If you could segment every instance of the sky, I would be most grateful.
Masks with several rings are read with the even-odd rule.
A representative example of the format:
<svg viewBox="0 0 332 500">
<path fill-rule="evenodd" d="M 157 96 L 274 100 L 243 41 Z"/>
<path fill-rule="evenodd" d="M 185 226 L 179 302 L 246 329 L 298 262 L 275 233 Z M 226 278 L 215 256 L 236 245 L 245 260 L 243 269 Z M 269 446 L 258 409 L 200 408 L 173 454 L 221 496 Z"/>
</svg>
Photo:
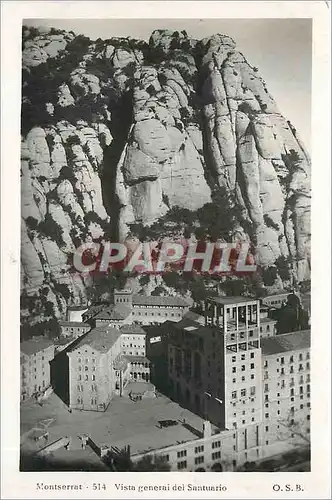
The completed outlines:
<svg viewBox="0 0 332 500">
<path fill-rule="evenodd" d="M 158 29 L 186 30 L 194 38 L 201 39 L 216 33 L 226 34 L 232 37 L 236 43 L 238 48 L 246 57 L 249 63 L 258 67 L 261 76 L 266 81 L 268 90 L 275 99 L 280 111 L 295 127 L 309 151 L 311 150 L 311 75 L 312 53 L 312 24 L 310 19 L 215 19 L 75 19 L 24 19 L 24 24 L 37 27 L 44 26 L 73 31 L 77 34 L 84 34 L 92 39 L 130 36 L 134 38 L 148 40 L 153 30 Z"/>
</svg>

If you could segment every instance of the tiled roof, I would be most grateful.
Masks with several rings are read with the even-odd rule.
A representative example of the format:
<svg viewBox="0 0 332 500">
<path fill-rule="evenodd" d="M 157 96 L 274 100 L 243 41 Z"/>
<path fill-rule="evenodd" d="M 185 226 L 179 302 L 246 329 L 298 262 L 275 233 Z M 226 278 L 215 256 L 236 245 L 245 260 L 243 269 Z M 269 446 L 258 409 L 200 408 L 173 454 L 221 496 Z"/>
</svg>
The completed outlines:
<svg viewBox="0 0 332 500">
<path fill-rule="evenodd" d="M 108 320 L 123 320 L 127 318 L 131 313 L 131 309 L 123 305 L 110 305 L 104 309 L 99 312 L 95 317 L 95 319 Z"/>
<path fill-rule="evenodd" d="M 146 331 L 139 325 L 133 324 L 126 324 L 122 326 L 121 326 L 120 330 L 122 334 L 129 334 L 146 335 Z"/>
<path fill-rule="evenodd" d="M 201 324 L 205 324 L 205 318 L 204 316 L 192 311 L 189 311 L 184 314 L 183 319 L 188 319 L 194 321 L 195 321 Z"/>
<path fill-rule="evenodd" d="M 206 336 L 211 334 L 213 330 L 211 327 L 203 325 L 197 321 L 193 321 L 193 320 L 186 318 L 182 318 L 182 320 L 178 322 L 174 323 L 170 323 L 170 327 L 174 329 L 201 336 Z"/>
<path fill-rule="evenodd" d="M 217 296 L 215 297 L 208 297 L 208 300 L 215 303 L 223 305 L 229 305 L 243 303 L 253 302 L 257 302 L 257 299 L 251 298 L 253 297 L 239 296 Z"/>
<path fill-rule="evenodd" d="M 69 344 L 77 339 L 73 336 L 69 336 L 67 337 L 63 337 L 58 340 L 57 340 L 55 345 L 57 346 L 61 345 L 60 346 Z"/>
<path fill-rule="evenodd" d="M 148 358 L 144 356 L 135 356 L 125 355 L 126 360 L 131 363 L 135 362 L 144 363 L 149 363 L 150 365 L 150 362 Z"/>
<path fill-rule="evenodd" d="M 92 318 L 102 310 L 106 307 L 105 304 L 98 304 L 100 305 L 95 305 L 90 307 L 87 311 L 83 313 L 82 317 L 91 318 Z"/>
<path fill-rule="evenodd" d="M 267 317 L 265 318 L 260 318 L 260 322 L 261 324 L 264 323 L 273 323 L 271 322 L 275 323 L 278 321 L 271 318 Z"/>
<path fill-rule="evenodd" d="M 87 323 L 81 322 L 77 322 L 63 321 L 59 321 L 59 325 L 65 327 L 84 327 L 88 328 L 90 327 Z"/>
<path fill-rule="evenodd" d="M 190 303 L 181 297 L 175 296 L 177 297 L 169 296 L 150 296 L 140 295 L 134 294 L 131 302 L 135 305 L 150 306 L 148 305 L 158 306 L 162 306 L 185 307 L 189 307 Z"/>
<path fill-rule="evenodd" d="M 292 292 L 286 292 L 284 293 L 272 295 L 269 295 L 262 298 L 262 302 L 264 303 L 264 301 L 277 300 L 281 299 L 282 300 L 287 299 L 289 295 L 293 295 Z"/>
<path fill-rule="evenodd" d="M 262 351 L 263 355 L 271 355 L 289 351 L 305 349 L 310 347 L 311 330 L 302 330 L 299 331 L 278 335 L 272 337 L 262 338 L 261 343 Z"/>
<path fill-rule="evenodd" d="M 21 342 L 20 347 L 20 351 L 24 353 L 24 354 L 31 355 L 39 352 L 55 344 L 54 343 L 54 342 L 50 340 L 43 337 L 32 339 L 31 339 Z"/>
<path fill-rule="evenodd" d="M 68 311 L 85 311 L 89 308 L 88 307 L 87 305 L 82 305 L 80 306 L 68 306 Z"/>
<path fill-rule="evenodd" d="M 108 352 L 114 344 L 121 334 L 120 330 L 118 329 L 107 326 L 102 326 L 93 329 L 89 332 L 81 337 L 78 342 L 74 345 L 72 349 L 69 349 L 69 351 L 73 351 L 82 347 L 85 345 L 89 345 L 92 348 L 100 352 Z"/>
</svg>

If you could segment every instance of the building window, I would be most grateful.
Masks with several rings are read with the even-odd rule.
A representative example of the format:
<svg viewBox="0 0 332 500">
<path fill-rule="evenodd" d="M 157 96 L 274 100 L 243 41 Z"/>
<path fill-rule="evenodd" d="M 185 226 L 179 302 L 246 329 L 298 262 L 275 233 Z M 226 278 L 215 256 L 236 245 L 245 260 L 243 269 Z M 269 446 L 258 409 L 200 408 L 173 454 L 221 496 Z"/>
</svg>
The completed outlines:
<svg viewBox="0 0 332 500">
<path fill-rule="evenodd" d="M 267 432 L 269 431 L 269 427 L 267 425 L 265 428 L 266 433 Z"/>
<path fill-rule="evenodd" d="M 267 368 L 268 367 L 268 363 L 267 359 L 264 363 L 264 368 Z"/>
<path fill-rule="evenodd" d="M 81 380 L 81 375 L 78 375 L 78 380 Z"/>
<path fill-rule="evenodd" d="M 232 391 L 232 399 L 236 399 L 237 397 L 237 391 Z"/>
<path fill-rule="evenodd" d="M 265 418 L 268 419 L 269 417 L 269 413 L 265 413 Z"/>
<path fill-rule="evenodd" d="M 304 407 L 304 405 L 302 403 L 300 406 L 301 411 Z"/>
<path fill-rule="evenodd" d="M 251 374 L 250 378 L 253 379 L 254 379 L 254 374 Z"/>
<path fill-rule="evenodd" d="M 86 371 L 88 371 L 88 366 L 85 366 L 84 369 Z"/>
<path fill-rule="evenodd" d="M 290 356 L 290 363 L 293 363 L 294 361 L 294 357 L 292 356 L 294 355 Z"/>
<path fill-rule="evenodd" d="M 204 456 L 198 456 L 200 457 L 196 457 L 195 460 L 195 465 L 199 464 L 204 463 Z"/>
<path fill-rule="evenodd" d="M 301 352 L 299 355 L 299 361 L 302 361 L 303 360 L 303 356 Z"/>
<path fill-rule="evenodd" d="M 250 366 L 251 369 L 254 369 L 255 366 L 254 363 L 251 363 Z"/>
<path fill-rule="evenodd" d="M 280 362 L 283 366 L 284 363 L 284 357 L 281 357 Z"/>
<path fill-rule="evenodd" d="M 221 458 L 221 452 L 219 451 L 212 453 L 212 460 L 216 460 Z"/>
<path fill-rule="evenodd" d="M 199 446 L 195 447 L 195 453 L 198 454 L 196 453 L 200 453 L 204 452 L 204 445 Z"/>
<path fill-rule="evenodd" d="M 245 365 L 242 365 L 241 367 L 241 371 L 245 371 Z"/>
<path fill-rule="evenodd" d="M 306 364 L 306 369 L 309 370 L 310 368 L 310 364 L 308 361 Z"/>
<path fill-rule="evenodd" d="M 245 360 L 245 354 L 243 354 L 242 353 L 241 358 L 242 361 Z"/>
<path fill-rule="evenodd" d="M 246 389 L 241 389 L 241 397 L 245 397 L 246 395 Z"/>
<path fill-rule="evenodd" d="M 178 452 L 177 453 L 177 458 L 181 458 L 187 456 L 187 452 L 186 450 L 182 450 Z"/>
<path fill-rule="evenodd" d="M 268 389 L 268 384 L 265 384 L 264 389 L 265 392 L 268 392 L 269 388 Z"/>
<path fill-rule="evenodd" d="M 253 396 L 255 395 L 256 391 L 255 385 L 254 387 L 253 385 L 250 389 L 250 395 Z"/>
<path fill-rule="evenodd" d="M 95 381 L 96 379 L 95 375 L 92 375 L 92 380 Z"/>
<path fill-rule="evenodd" d="M 232 356 L 232 362 L 236 362 L 236 356 Z"/>
<path fill-rule="evenodd" d="M 236 367 L 232 367 L 232 373 L 236 373 Z"/>
<path fill-rule="evenodd" d="M 182 462 L 178 462 L 177 465 L 177 469 L 180 470 L 185 469 L 187 466 L 187 461 L 180 461 Z"/>
<path fill-rule="evenodd" d="M 250 355 L 251 358 L 254 358 L 255 354 L 253 351 Z"/>
<path fill-rule="evenodd" d="M 302 371 L 303 369 L 303 365 L 301 364 L 299 364 L 299 371 Z"/>
<path fill-rule="evenodd" d="M 221 442 L 219 441 L 215 441 L 213 443 L 212 441 L 212 446 L 213 450 L 215 448 L 217 448 L 221 446 Z"/>
<path fill-rule="evenodd" d="M 242 376 L 241 379 L 242 382 L 245 382 L 245 376 Z"/>
</svg>

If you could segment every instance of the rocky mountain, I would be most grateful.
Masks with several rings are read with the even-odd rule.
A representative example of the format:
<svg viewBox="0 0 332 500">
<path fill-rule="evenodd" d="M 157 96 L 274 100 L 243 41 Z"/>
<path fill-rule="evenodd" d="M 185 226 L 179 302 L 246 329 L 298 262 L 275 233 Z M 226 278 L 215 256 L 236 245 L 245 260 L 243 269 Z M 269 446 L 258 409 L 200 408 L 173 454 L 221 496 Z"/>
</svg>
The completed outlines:
<svg viewBox="0 0 332 500">
<path fill-rule="evenodd" d="M 70 256 L 81 242 L 112 237 L 122 240 L 141 229 L 159 227 L 178 210 L 191 211 L 193 227 L 201 226 L 208 238 L 214 232 L 227 241 L 251 241 L 256 261 L 263 270 L 272 271 L 272 283 L 278 288 L 291 279 L 300 282 L 309 277 L 310 239 L 310 159 L 293 125 L 281 115 L 258 70 L 249 63 L 229 36 L 218 34 L 202 40 L 194 40 L 184 31 L 153 31 L 149 43 L 129 38 L 114 38 L 92 41 L 87 37 L 53 29 L 46 30 L 24 27 L 22 55 L 22 147 L 21 151 L 22 209 L 22 317 L 63 317 L 68 303 L 84 303 L 91 279 L 70 272 Z M 208 221 L 211 212 L 215 218 Z"/>
</svg>

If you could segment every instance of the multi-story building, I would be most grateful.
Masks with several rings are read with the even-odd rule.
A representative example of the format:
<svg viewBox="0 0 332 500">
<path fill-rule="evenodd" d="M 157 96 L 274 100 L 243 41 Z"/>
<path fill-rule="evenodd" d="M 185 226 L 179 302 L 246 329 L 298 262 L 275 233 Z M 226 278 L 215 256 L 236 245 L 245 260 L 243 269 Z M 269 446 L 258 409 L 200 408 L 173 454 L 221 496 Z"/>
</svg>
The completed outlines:
<svg viewBox="0 0 332 500">
<path fill-rule="evenodd" d="M 59 325 L 61 330 L 61 336 L 64 337 L 71 337 L 76 338 L 88 332 L 91 328 L 89 324 L 83 322 L 69 321 L 59 321 Z"/>
<path fill-rule="evenodd" d="M 165 321 L 172 321 L 176 322 L 180 320 L 189 309 L 190 305 L 187 301 L 180 297 L 164 296 L 153 296 L 133 295 L 132 300 L 132 321 L 143 325 L 154 324 L 159 324 Z"/>
<path fill-rule="evenodd" d="M 116 391 L 115 361 L 121 353 L 121 346 L 120 339 L 121 333 L 119 329 L 104 326 L 93 329 L 78 339 L 57 355 L 52 363 L 52 382 L 55 391 L 71 409 L 101 411 L 105 410 Z"/>
<path fill-rule="evenodd" d="M 260 320 L 260 335 L 262 338 L 265 337 L 271 337 L 277 334 L 276 327 L 277 321 L 271 318 L 267 317 L 261 317 Z"/>
<path fill-rule="evenodd" d="M 290 293 L 281 293 L 283 294 L 270 295 L 265 297 L 261 299 L 262 304 L 269 307 L 275 308 L 279 308 L 283 306 L 283 305 L 287 303 L 288 295 L 289 297 Z"/>
<path fill-rule="evenodd" d="M 114 395 L 121 395 L 127 383 L 131 381 L 150 381 L 150 362 L 146 357 L 146 332 L 138 325 L 126 325 L 116 328 L 104 324 L 91 330 L 62 349 L 52 362 L 52 381 L 55 391 L 70 408 L 87 410 L 104 411 Z"/>
<path fill-rule="evenodd" d="M 169 323 L 162 325 L 170 330 L 168 342 L 168 382 L 172 399 L 213 423 L 222 431 L 234 431 L 236 438 L 235 449 L 239 460 L 256 460 L 265 455 L 272 455 L 271 448 L 276 453 L 292 446 L 289 439 L 292 434 L 289 430 L 296 420 L 291 416 L 297 414 L 301 420 L 309 421 L 309 401 L 304 401 L 310 391 L 309 374 L 305 371 L 310 368 L 309 360 L 310 331 L 304 331 L 265 338 L 260 328 L 259 302 L 243 297 L 215 297 L 207 300 L 205 304 L 205 326 L 200 322 L 186 318 L 175 324 Z M 282 433 L 279 418 L 284 420 L 284 427 L 288 426 L 288 432 Z M 292 363 L 298 362 L 298 379 L 295 383 L 295 368 Z M 290 367 L 286 368 L 286 359 Z M 270 402 L 273 393 L 274 400 Z"/>
<path fill-rule="evenodd" d="M 139 324 L 143 325 L 156 324 L 160 324 L 166 321 L 179 321 L 189 309 L 190 303 L 186 300 L 180 297 L 164 296 L 149 296 L 134 294 L 131 289 L 114 290 L 114 304 L 110 305 L 98 305 L 90 307 L 82 316 L 83 321 L 90 323 L 94 327 L 105 325 L 116 327 L 120 327 L 124 324 Z"/>
<path fill-rule="evenodd" d="M 309 440 L 310 432 L 310 394 L 311 390 L 310 379 L 310 330 L 304 330 L 262 339 L 263 379 L 263 399 L 264 445 L 274 446 L 279 451 L 281 442 L 302 443 Z"/>
<path fill-rule="evenodd" d="M 133 325 L 123 325 L 120 330 L 121 330 L 121 350 L 122 354 L 127 356 L 146 357 L 146 333 L 140 325 L 131 324 Z"/>
<path fill-rule="evenodd" d="M 197 412 L 204 415 L 213 423 L 223 429 L 231 429 L 248 426 L 261 421 L 261 358 L 259 328 L 259 305 L 257 301 L 245 298 L 230 298 L 216 297 L 207 300 L 205 306 L 205 326 L 186 318 L 175 325 L 169 343 L 169 373 L 170 385 L 177 399 L 183 399 Z M 254 429 L 254 436 L 257 443 L 258 430 Z"/>
<path fill-rule="evenodd" d="M 70 322 L 83 322 L 82 318 L 83 314 L 87 311 L 88 307 L 87 305 L 83 305 L 79 306 L 75 305 L 69 305 L 67 309 L 67 321 Z"/>
<path fill-rule="evenodd" d="M 132 322 L 131 315 L 131 311 L 129 307 L 119 304 L 111 305 L 106 307 L 96 314 L 93 319 L 95 328 L 103 325 L 110 326 L 114 328 L 119 328 L 124 324 Z"/>
<path fill-rule="evenodd" d="M 34 338 L 21 342 L 20 348 L 21 380 L 21 402 L 29 398 L 33 395 L 44 391 L 50 386 L 50 362 L 54 357 L 54 345 L 52 341 L 42 337 L 38 338 Z"/>
</svg>

